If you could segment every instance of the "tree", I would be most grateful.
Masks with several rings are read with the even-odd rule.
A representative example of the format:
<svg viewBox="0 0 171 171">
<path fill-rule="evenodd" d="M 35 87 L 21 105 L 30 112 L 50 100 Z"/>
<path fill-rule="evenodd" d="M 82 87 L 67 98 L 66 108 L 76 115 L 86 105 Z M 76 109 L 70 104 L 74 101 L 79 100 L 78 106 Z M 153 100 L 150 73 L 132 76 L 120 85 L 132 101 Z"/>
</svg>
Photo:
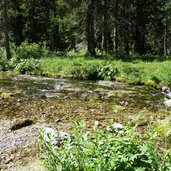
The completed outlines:
<svg viewBox="0 0 171 171">
<path fill-rule="evenodd" d="M 100 50 L 100 51 L 117 53 L 118 51 L 128 55 L 131 52 L 135 52 L 141 55 L 147 53 L 164 55 L 171 54 L 171 12 L 170 14 L 171 4 L 170 0 L 92 0 L 35 0 L 8 0 L 8 4 L 2 6 L 0 10 L 1 14 L 3 11 L 3 26 L 6 40 L 5 46 L 8 50 L 9 38 L 9 28 L 10 30 L 10 40 L 17 45 L 19 45 L 24 41 L 33 42 L 41 44 L 45 44 L 52 50 L 62 51 L 67 50 L 75 50 L 87 47 L 88 55 L 92 56 L 96 56 L 96 49 Z M 7 0 L 3 0 L 2 2 L 7 2 Z M 8 52 L 8 59 L 9 55 L 9 49 Z M 1 37 L 3 37 L 1 32 Z"/>
<path fill-rule="evenodd" d="M 146 52 L 145 49 L 145 34 L 146 30 L 145 19 L 145 0 L 136 0 L 136 17 L 135 34 L 135 52 L 139 53 L 140 54 L 144 54 Z"/>
<path fill-rule="evenodd" d="M 87 38 L 88 55 L 91 56 L 96 56 L 95 47 L 95 37 L 94 32 L 95 34 L 94 27 L 94 12 L 95 4 L 95 0 L 88 0 L 87 11 L 87 15 L 86 20 L 87 30 L 86 34 Z"/>
<path fill-rule="evenodd" d="M 108 0 L 103 0 L 103 30 L 102 39 L 103 51 L 107 52 L 108 50 L 108 20 L 107 22 L 108 18 Z"/>
<path fill-rule="evenodd" d="M 13 41 L 16 45 L 21 45 L 22 41 L 23 43 L 24 37 L 23 33 L 24 25 L 24 21 L 23 17 L 22 6 L 24 3 L 24 1 L 22 0 L 10 0 L 9 3 L 9 7 L 11 12 L 10 19 L 11 30 Z"/>
<path fill-rule="evenodd" d="M 6 57 L 8 60 L 11 58 L 10 48 L 9 35 L 9 26 L 8 21 L 9 23 L 8 15 L 7 0 L 2 0 L 3 12 L 4 25 L 4 29 L 5 41 Z"/>
<path fill-rule="evenodd" d="M 114 7 L 114 11 L 113 9 L 114 13 L 113 11 L 114 21 L 113 36 L 113 52 L 116 52 L 118 48 L 118 26 L 119 22 L 118 9 L 118 2 L 119 4 L 118 0 L 112 0 L 114 1 L 113 5 Z"/>
</svg>

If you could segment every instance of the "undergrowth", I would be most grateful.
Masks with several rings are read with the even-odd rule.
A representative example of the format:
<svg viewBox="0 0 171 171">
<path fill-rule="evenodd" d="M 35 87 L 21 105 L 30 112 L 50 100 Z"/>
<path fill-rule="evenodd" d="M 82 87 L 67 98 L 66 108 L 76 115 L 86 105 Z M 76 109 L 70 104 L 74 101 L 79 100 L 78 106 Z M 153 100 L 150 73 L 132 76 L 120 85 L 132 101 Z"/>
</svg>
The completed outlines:
<svg viewBox="0 0 171 171">
<path fill-rule="evenodd" d="M 69 78 L 85 79 L 94 80 L 113 80 L 130 83 L 131 84 L 141 85 L 143 84 L 159 88 L 164 85 L 171 86 L 171 61 L 155 62 L 146 62 L 140 61 L 132 63 L 132 62 L 115 61 L 111 61 L 103 59 L 94 59 L 96 58 L 91 59 L 83 57 L 76 57 L 71 59 L 69 58 L 63 58 L 57 57 L 55 58 L 44 58 L 39 60 L 41 66 L 41 70 L 40 75 L 53 76 Z"/>
<path fill-rule="evenodd" d="M 91 131 L 86 131 L 83 123 L 79 123 L 73 131 L 72 136 L 65 141 L 62 146 L 58 147 L 57 146 L 53 146 L 51 142 L 46 142 L 43 137 L 44 137 L 44 132 L 40 133 L 39 141 L 39 145 L 40 153 L 41 160 L 46 168 L 50 171 L 114 171 L 167 171 L 171 170 L 171 150 L 166 150 L 162 157 L 155 148 L 155 132 L 149 134 L 144 136 L 137 133 L 134 128 L 125 127 L 124 129 L 120 130 L 113 130 L 112 134 L 106 131 L 98 129 L 94 129 Z"/>
</svg>

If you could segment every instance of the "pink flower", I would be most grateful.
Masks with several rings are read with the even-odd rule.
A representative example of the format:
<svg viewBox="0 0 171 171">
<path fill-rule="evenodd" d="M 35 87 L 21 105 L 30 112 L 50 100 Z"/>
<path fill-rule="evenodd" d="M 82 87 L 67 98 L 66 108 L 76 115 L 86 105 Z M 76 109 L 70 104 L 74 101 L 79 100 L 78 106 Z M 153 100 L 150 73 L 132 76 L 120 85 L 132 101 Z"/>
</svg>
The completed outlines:
<svg viewBox="0 0 171 171">
<path fill-rule="evenodd" d="M 120 104 L 123 105 L 128 106 L 128 102 L 126 101 L 121 101 Z"/>
<path fill-rule="evenodd" d="M 168 87 L 164 86 L 162 88 L 162 92 L 166 93 L 166 94 L 170 92 L 170 89 Z"/>
<path fill-rule="evenodd" d="M 121 101 L 120 104 L 123 105 L 125 104 L 125 101 Z"/>
<path fill-rule="evenodd" d="M 162 89 L 162 91 L 166 91 L 168 88 L 169 87 L 163 86 Z"/>
<path fill-rule="evenodd" d="M 70 97 L 68 96 L 64 96 L 64 99 L 68 99 Z"/>
</svg>

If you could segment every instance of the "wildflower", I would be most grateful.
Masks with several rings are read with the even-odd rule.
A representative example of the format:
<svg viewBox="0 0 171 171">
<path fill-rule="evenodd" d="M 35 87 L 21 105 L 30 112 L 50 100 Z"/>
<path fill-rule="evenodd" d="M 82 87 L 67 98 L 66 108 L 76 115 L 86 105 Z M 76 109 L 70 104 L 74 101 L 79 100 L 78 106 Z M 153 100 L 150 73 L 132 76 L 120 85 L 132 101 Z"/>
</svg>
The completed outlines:
<svg viewBox="0 0 171 171">
<path fill-rule="evenodd" d="M 164 94 L 167 98 L 171 99 L 171 95 L 170 88 L 169 88 L 165 86 L 163 87 L 162 88 L 162 94 Z"/>
<path fill-rule="evenodd" d="M 162 92 L 167 93 L 171 92 L 170 91 L 170 89 L 168 87 L 164 86 L 162 88 Z"/>
<path fill-rule="evenodd" d="M 126 106 L 128 106 L 128 102 L 126 100 L 125 105 Z"/>
<path fill-rule="evenodd" d="M 120 104 L 123 105 L 125 104 L 125 101 L 121 101 Z"/>
<path fill-rule="evenodd" d="M 68 96 L 64 96 L 64 99 L 68 99 L 70 97 Z"/>
<path fill-rule="evenodd" d="M 122 130 L 123 129 L 123 125 L 119 123 L 114 123 L 113 125 L 105 127 L 107 128 L 105 129 L 109 132 L 117 132 L 118 130 Z"/>
</svg>

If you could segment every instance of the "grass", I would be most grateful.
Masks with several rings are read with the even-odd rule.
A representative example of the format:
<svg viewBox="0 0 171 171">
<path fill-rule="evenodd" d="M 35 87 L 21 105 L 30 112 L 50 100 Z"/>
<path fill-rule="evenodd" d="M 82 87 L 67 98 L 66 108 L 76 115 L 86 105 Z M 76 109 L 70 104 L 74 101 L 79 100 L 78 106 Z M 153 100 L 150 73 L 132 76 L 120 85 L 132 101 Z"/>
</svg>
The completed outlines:
<svg viewBox="0 0 171 171">
<path fill-rule="evenodd" d="M 46 76 L 78 79 L 97 80 L 114 80 L 124 82 L 131 84 L 143 84 L 152 86 L 158 88 L 162 87 L 163 85 L 167 86 L 171 86 L 171 64 L 170 57 L 163 57 L 152 55 L 148 55 L 140 56 L 136 54 L 131 54 L 127 56 L 124 54 L 110 54 L 103 56 L 99 51 L 96 58 L 90 57 L 85 56 L 86 51 L 82 50 L 78 52 L 71 51 L 66 53 L 66 52 L 59 53 L 55 52 L 51 52 L 46 48 L 34 43 L 29 45 L 27 42 L 23 42 L 20 47 L 14 45 L 11 47 L 12 59 L 6 62 L 4 54 L 4 49 L 0 47 L 0 71 L 12 70 L 24 74 L 33 74 Z"/>
<path fill-rule="evenodd" d="M 153 62 L 147 62 L 141 61 L 131 62 L 115 61 L 102 59 L 98 59 L 92 58 L 93 59 L 83 57 L 67 58 L 55 57 L 53 58 L 43 58 L 39 60 L 41 66 L 41 70 L 37 74 L 48 76 L 62 77 L 67 78 L 95 80 L 101 79 L 102 80 L 113 80 L 130 83 L 131 84 L 139 84 L 139 85 L 143 84 L 159 88 L 164 85 L 171 86 L 171 61 Z"/>
</svg>

